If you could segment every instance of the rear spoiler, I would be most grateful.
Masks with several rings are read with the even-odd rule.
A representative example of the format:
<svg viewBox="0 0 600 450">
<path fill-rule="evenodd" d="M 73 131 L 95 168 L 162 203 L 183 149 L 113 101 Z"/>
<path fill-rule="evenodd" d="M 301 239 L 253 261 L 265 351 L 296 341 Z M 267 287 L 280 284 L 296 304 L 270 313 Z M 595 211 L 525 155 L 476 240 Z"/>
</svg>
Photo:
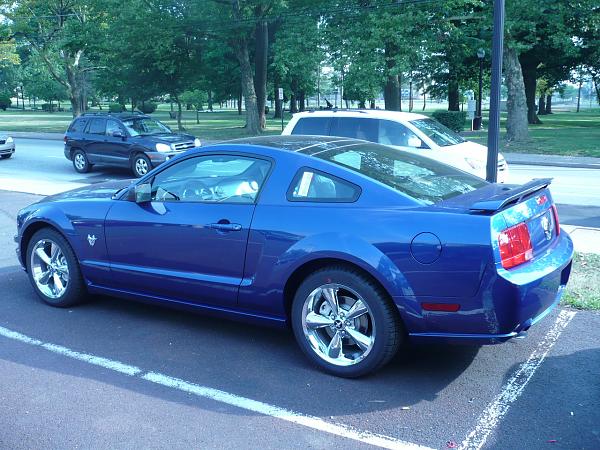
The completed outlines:
<svg viewBox="0 0 600 450">
<path fill-rule="evenodd" d="M 500 194 L 495 195 L 485 200 L 474 203 L 470 208 L 471 211 L 488 212 L 494 212 L 504 208 L 506 205 L 519 203 L 524 197 L 547 187 L 552 182 L 552 178 L 542 178 L 540 179 L 535 179 L 525 184 L 508 189 Z"/>
</svg>

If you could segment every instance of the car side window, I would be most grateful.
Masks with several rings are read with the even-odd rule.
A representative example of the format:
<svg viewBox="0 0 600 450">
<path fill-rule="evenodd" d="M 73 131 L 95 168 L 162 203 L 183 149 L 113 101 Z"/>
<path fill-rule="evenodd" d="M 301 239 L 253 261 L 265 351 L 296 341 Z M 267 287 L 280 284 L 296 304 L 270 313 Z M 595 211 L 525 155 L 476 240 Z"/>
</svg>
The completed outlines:
<svg viewBox="0 0 600 450">
<path fill-rule="evenodd" d="M 288 191 L 288 200 L 293 201 L 316 202 L 353 202 L 357 200 L 361 192 L 360 188 L 352 183 L 346 181 L 332 175 L 309 168 L 302 168 L 297 173 L 292 182 Z"/>
<path fill-rule="evenodd" d="M 100 119 L 96 118 L 91 120 L 87 129 L 87 134 L 105 135 L 106 121 L 105 119 Z"/>
<path fill-rule="evenodd" d="M 304 118 L 300 118 L 291 133 L 291 134 L 296 135 L 318 135 L 325 136 L 329 135 L 329 130 L 331 118 L 325 117 L 306 117 Z"/>
<path fill-rule="evenodd" d="M 419 138 L 409 129 L 405 126 L 397 122 L 389 120 L 379 120 L 379 130 L 378 143 L 385 145 L 390 145 L 417 148 L 422 148 L 423 144 Z"/>
<path fill-rule="evenodd" d="M 331 135 L 334 136 L 354 138 L 373 142 L 377 142 L 378 126 L 378 122 L 376 119 L 355 117 L 337 117 L 332 124 Z"/>
<path fill-rule="evenodd" d="M 106 135 L 108 136 L 112 136 L 113 132 L 122 132 L 122 129 L 120 125 L 117 121 L 113 120 L 109 120 L 107 121 L 106 130 Z"/>
<path fill-rule="evenodd" d="M 87 123 L 87 119 L 76 119 L 71 125 L 68 131 L 72 133 L 78 133 L 83 132 Z"/>
<path fill-rule="evenodd" d="M 271 165 L 269 161 L 251 157 L 232 155 L 208 155 L 186 159 L 171 166 L 157 174 L 152 183 L 152 201 L 167 201 L 244 203 L 251 204 L 255 202 L 257 196 L 265 181 Z"/>
</svg>

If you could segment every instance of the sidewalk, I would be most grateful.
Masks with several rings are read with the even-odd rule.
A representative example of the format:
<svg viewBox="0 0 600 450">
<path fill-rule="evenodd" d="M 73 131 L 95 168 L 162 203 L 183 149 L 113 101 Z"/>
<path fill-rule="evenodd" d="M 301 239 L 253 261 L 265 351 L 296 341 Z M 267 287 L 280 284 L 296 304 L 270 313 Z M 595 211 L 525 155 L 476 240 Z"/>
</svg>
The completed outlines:
<svg viewBox="0 0 600 450">
<path fill-rule="evenodd" d="M 506 153 L 502 153 L 509 164 L 523 165 L 549 166 L 575 168 L 600 169 L 600 158 L 590 157 L 565 156 L 515 153 Z"/>
<path fill-rule="evenodd" d="M 64 136 L 64 133 L 37 132 L 17 131 L 0 131 L 0 134 L 8 135 L 14 138 L 34 139 L 47 140 L 63 140 Z"/>
<path fill-rule="evenodd" d="M 575 251 L 582 253 L 591 253 L 600 254 L 600 229 L 562 224 L 561 225 L 561 230 L 567 231 L 571 237 L 574 243 Z"/>
</svg>

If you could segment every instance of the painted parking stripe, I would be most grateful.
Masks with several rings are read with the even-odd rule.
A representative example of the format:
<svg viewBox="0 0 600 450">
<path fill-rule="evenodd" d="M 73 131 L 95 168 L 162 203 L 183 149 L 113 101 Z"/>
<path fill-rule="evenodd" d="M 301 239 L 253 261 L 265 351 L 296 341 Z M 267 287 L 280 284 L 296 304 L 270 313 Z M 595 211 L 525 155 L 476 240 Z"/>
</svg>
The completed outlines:
<svg viewBox="0 0 600 450">
<path fill-rule="evenodd" d="M 460 446 L 460 450 L 478 450 L 482 448 L 491 434 L 496 428 L 501 420 L 507 413 L 512 405 L 519 397 L 558 339 L 575 315 L 574 311 L 562 310 L 551 328 L 529 357 L 516 371 L 505 384 L 500 392 L 481 414 L 474 430 L 470 432 Z"/>
<path fill-rule="evenodd" d="M 343 424 L 328 422 L 318 417 L 306 415 L 290 410 L 240 396 L 216 389 L 199 385 L 152 371 L 146 372 L 137 367 L 94 355 L 75 351 L 59 345 L 44 342 L 9 329 L 0 326 L 0 336 L 31 345 L 40 347 L 57 354 L 111 370 L 170 388 L 246 410 L 272 417 L 344 438 L 367 444 L 389 449 L 408 450 L 432 450 L 432 449 L 392 437 L 359 430 Z"/>
</svg>

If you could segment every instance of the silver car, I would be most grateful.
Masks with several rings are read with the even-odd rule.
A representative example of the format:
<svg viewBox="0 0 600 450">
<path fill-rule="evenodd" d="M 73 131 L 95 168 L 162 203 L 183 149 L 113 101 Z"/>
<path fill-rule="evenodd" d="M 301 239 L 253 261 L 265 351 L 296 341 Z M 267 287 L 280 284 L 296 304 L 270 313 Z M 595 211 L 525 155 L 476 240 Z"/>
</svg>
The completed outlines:
<svg viewBox="0 0 600 450">
<path fill-rule="evenodd" d="M 9 136 L 5 135 L 0 135 L 0 159 L 7 159 L 11 157 L 15 151 L 15 144 L 13 138 Z"/>
</svg>

